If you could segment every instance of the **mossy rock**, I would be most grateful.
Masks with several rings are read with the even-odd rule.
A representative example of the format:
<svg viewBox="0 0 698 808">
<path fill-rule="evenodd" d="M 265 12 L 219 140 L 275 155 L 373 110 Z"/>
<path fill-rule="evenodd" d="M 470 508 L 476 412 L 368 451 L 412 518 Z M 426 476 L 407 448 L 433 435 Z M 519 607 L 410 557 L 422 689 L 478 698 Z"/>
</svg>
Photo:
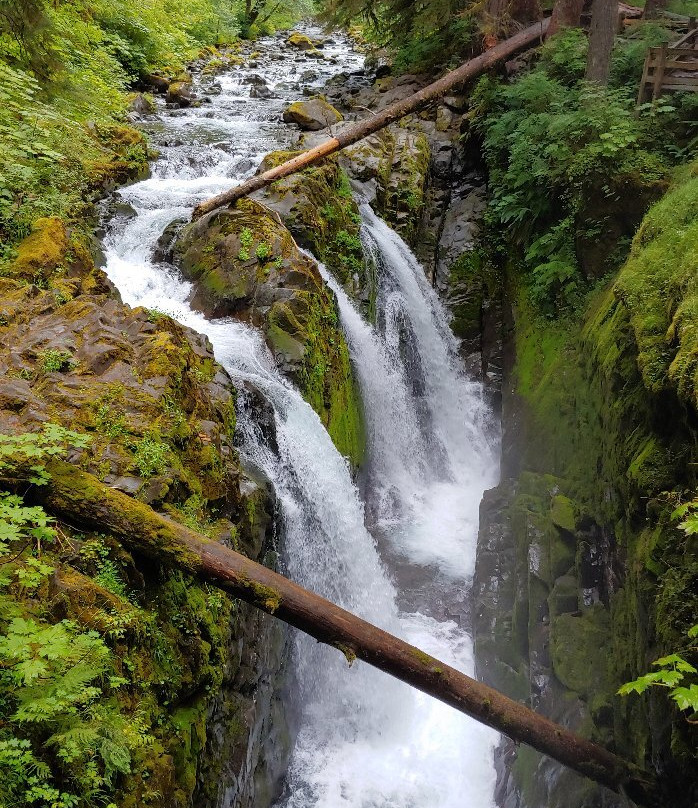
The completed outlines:
<svg viewBox="0 0 698 808">
<path fill-rule="evenodd" d="M 358 303 L 371 319 L 375 314 L 376 278 L 364 258 L 360 237 L 360 216 L 346 175 L 340 167 L 336 157 L 330 157 L 315 166 L 277 181 L 256 195 L 265 205 L 278 213 L 298 244 L 322 261 L 341 283 L 349 296 Z M 264 158 L 259 170 L 265 171 L 284 162 L 300 152 L 272 152 Z"/>
<path fill-rule="evenodd" d="M 338 123 L 343 120 L 342 114 L 330 104 L 321 96 L 316 96 L 307 100 L 293 102 L 283 112 L 283 122 L 296 124 L 304 131 L 318 131 Z"/>
<path fill-rule="evenodd" d="M 288 44 L 300 50 L 305 51 L 314 50 L 316 46 L 315 42 L 305 35 L 298 32 L 292 32 L 287 39 Z"/>
<path fill-rule="evenodd" d="M 175 246 L 182 271 L 195 282 L 194 303 L 212 316 L 234 316 L 262 327 L 269 345 L 281 370 L 293 380 L 321 418 L 339 451 L 358 466 L 363 452 L 363 421 L 360 400 L 345 340 L 339 325 L 335 298 L 325 286 L 316 263 L 299 250 L 290 233 L 275 214 L 254 200 L 243 199 L 230 208 L 216 210 L 184 228 Z"/>
</svg>

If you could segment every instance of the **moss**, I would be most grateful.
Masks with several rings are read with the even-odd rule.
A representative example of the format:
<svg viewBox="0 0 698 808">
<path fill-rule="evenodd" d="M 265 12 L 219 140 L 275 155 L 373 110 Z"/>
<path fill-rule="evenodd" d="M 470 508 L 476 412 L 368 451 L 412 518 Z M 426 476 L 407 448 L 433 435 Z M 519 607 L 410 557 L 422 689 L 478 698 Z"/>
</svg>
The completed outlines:
<svg viewBox="0 0 698 808">
<path fill-rule="evenodd" d="M 555 495 L 552 499 L 550 511 L 550 517 L 554 525 L 563 530 L 570 532 L 574 532 L 576 523 L 576 516 L 574 503 L 569 498 L 562 495 Z"/>
<path fill-rule="evenodd" d="M 678 646 L 698 607 L 698 566 L 688 538 L 677 531 L 670 515 L 678 500 L 694 496 L 697 480 L 693 461 L 696 451 L 693 355 L 697 352 L 698 332 L 693 330 L 698 202 L 698 184 L 689 171 L 677 187 L 648 213 L 634 241 L 630 257 L 610 286 L 597 289 L 578 318 L 564 323 L 539 318 L 527 300 L 516 292 L 516 386 L 525 417 L 526 439 L 521 448 L 525 470 L 556 475 L 557 484 L 548 502 L 548 518 L 559 525 L 557 544 L 549 533 L 551 640 L 550 649 L 556 677 L 585 700 L 590 718 L 585 730 L 613 742 L 619 752 L 643 764 L 648 756 L 676 755 L 672 764 L 677 783 L 688 782 L 696 760 L 689 727 L 676 719 L 658 693 L 647 700 L 616 697 L 617 686 L 645 672 L 653 659 Z M 609 545 L 597 544 L 604 568 L 621 577 L 594 607 L 586 609 L 574 593 L 580 582 L 582 554 L 590 536 L 612 537 Z M 527 494 L 528 472 L 519 478 L 519 503 Z M 524 541 L 541 546 L 542 525 Z M 570 564 L 569 542 L 577 543 L 577 564 Z M 521 763 L 517 777 L 528 778 Z M 532 498 L 526 506 L 541 511 Z M 669 733 L 658 728 L 671 723 Z"/>
</svg>

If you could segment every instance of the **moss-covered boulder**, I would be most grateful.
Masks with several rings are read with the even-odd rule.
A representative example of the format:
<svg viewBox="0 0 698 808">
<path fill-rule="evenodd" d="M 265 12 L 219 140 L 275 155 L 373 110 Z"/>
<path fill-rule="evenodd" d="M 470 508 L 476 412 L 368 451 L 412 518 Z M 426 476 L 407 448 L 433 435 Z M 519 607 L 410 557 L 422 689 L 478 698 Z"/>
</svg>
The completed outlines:
<svg viewBox="0 0 698 808">
<path fill-rule="evenodd" d="M 362 455 L 363 433 L 360 401 L 349 358 L 348 349 L 340 328 L 334 297 L 324 283 L 316 264 L 298 249 L 290 233 L 277 216 L 256 201 L 245 199 L 237 202 L 234 207 L 218 209 L 184 228 L 174 248 L 183 273 L 195 282 L 194 303 L 212 316 L 234 316 L 261 327 L 280 368 L 297 384 L 308 401 L 320 416 L 340 452 L 358 464 Z"/>
<path fill-rule="evenodd" d="M 307 36 L 298 32 L 292 32 L 287 39 L 287 43 L 291 46 L 302 51 L 308 51 L 316 49 L 316 43 Z"/>
<path fill-rule="evenodd" d="M 375 314 L 376 279 L 370 265 L 364 259 L 360 236 L 360 216 L 347 177 L 334 156 L 317 165 L 279 180 L 254 196 L 278 214 L 298 244 L 321 260 L 342 284 L 350 297 L 360 304 L 365 313 L 372 318 Z M 295 156 L 298 152 L 279 151 L 266 155 L 258 171 L 265 171 Z"/>
<path fill-rule="evenodd" d="M 320 95 L 307 100 L 293 102 L 283 112 L 283 122 L 297 124 L 302 130 L 311 131 L 317 131 L 333 125 L 343 120 L 343 116 Z"/>
<path fill-rule="evenodd" d="M 344 150 L 341 157 L 341 163 L 350 177 L 362 183 L 369 197 L 375 197 L 375 210 L 413 247 L 418 234 L 421 217 L 425 205 L 430 173 L 431 149 L 427 137 L 421 132 L 394 125 Z"/>
</svg>

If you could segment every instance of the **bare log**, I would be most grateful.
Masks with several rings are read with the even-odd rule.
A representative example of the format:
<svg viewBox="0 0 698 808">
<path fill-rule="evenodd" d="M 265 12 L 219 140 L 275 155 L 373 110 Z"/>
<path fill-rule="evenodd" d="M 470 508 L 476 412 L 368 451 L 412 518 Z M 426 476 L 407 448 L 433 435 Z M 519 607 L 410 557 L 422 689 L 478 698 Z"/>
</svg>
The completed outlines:
<svg viewBox="0 0 698 808">
<path fill-rule="evenodd" d="M 498 63 L 542 39 L 547 29 L 549 20 L 545 19 L 526 28 L 510 38 L 498 44 L 407 98 L 390 105 L 378 114 L 364 119 L 321 144 L 198 205 L 193 212 L 193 220 L 217 208 L 231 203 L 280 179 L 317 163 L 326 157 L 364 138 L 439 99 L 454 88 L 480 75 Z"/>
<path fill-rule="evenodd" d="M 504 734 L 558 760 L 583 775 L 648 807 L 658 805 L 654 778 L 626 760 L 556 724 L 489 687 L 240 554 L 155 512 L 152 508 L 101 483 L 97 478 L 63 461 L 53 461 L 46 466 L 51 478 L 47 485 L 33 489 L 33 494 L 49 511 L 69 521 L 111 531 L 130 548 L 157 561 L 179 567 L 299 629 L 317 639 L 342 651 L 351 663 L 355 657 L 382 670 Z M 15 469 L 12 480 L 0 480 L 7 484 L 32 475 Z"/>
</svg>

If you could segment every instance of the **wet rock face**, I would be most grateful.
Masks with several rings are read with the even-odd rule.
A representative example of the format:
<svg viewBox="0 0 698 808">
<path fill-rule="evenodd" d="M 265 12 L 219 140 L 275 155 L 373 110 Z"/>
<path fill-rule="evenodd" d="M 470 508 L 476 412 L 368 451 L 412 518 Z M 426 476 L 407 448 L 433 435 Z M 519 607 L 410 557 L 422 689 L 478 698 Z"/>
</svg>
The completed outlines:
<svg viewBox="0 0 698 808">
<path fill-rule="evenodd" d="M 184 228 L 175 246 L 175 255 L 183 273 L 194 282 L 193 303 L 211 317 L 234 316 L 261 327 L 279 368 L 295 382 L 320 416 L 339 450 L 356 464 L 360 462 L 363 444 L 363 430 L 359 398 L 346 344 L 339 325 L 334 297 L 324 284 L 316 263 L 298 249 L 290 233 L 275 215 L 257 202 L 247 199 L 236 202 L 235 207 L 218 209 Z"/>
<path fill-rule="evenodd" d="M 591 734 L 608 745 L 614 720 L 607 698 L 615 690 L 611 681 L 610 657 L 605 647 L 609 633 L 609 612 L 601 602 L 584 596 L 585 566 L 576 547 L 594 547 L 606 554 L 606 565 L 612 566 L 608 547 L 598 531 L 593 539 L 574 502 L 561 495 L 555 477 L 524 473 L 517 480 L 507 479 L 485 494 L 481 507 L 476 568 L 472 591 L 476 672 L 483 681 L 569 728 Z M 497 756 L 498 780 L 496 798 L 501 808 L 615 808 L 623 803 L 618 798 L 532 750 L 503 740 Z"/>
<path fill-rule="evenodd" d="M 240 467 L 233 443 L 235 416 L 233 383 L 216 361 L 206 338 L 158 313 L 123 305 L 83 245 L 58 218 L 38 222 L 34 233 L 20 246 L 12 277 L 0 278 L 0 433 L 25 433 L 51 421 L 91 437 L 89 446 L 68 458 L 110 485 L 260 561 L 272 561 L 274 500 L 264 481 L 248 478 Z M 148 632 L 125 638 L 114 653 L 126 653 L 138 672 L 138 686 L 123 708 L 125 721 L 136 715 L 157 741 L 134 762 L 116 802 L 128 808 L 147 802 L 157 808 L 218 807 L 225 792 L 235 793 L 236 805 L 251 805 L 256 795 L 264 803 L 286 757 L 285 725 L 276 694 L 285 640 L 282 630 L 251 609 L 235 609 L 232 600 L 220 592 L 212 604 L 210 591 L 183 574 L 132 555 L 111 536 L 83 531 L 73 539 L 71 527 L 64 526 L 67 542 L 99 541 L 122 569 L 131 594 L 161 640 L 157 659 Z M 119 598 L 98 586 L 76 550 L 57 558 L 50 609 L 41 619 L 73 619 L 86 628 L 104 628 L 90 618 L 100 603 L 111 609 L 125 609 Z M 208 790 L 194 793 L 197 783 L 208 783 Z"/>
<path fill-rule="evenodd" d="M 302 130 L 311 131 L 319 131 L 335 124 L 343 120 L 341 113 L 321 97 L 315 97 L 305 101 L 298 101 L 291 104 L 284 110 L 283 117 L 284 122 L 297 124 Z"/>
</svg>

